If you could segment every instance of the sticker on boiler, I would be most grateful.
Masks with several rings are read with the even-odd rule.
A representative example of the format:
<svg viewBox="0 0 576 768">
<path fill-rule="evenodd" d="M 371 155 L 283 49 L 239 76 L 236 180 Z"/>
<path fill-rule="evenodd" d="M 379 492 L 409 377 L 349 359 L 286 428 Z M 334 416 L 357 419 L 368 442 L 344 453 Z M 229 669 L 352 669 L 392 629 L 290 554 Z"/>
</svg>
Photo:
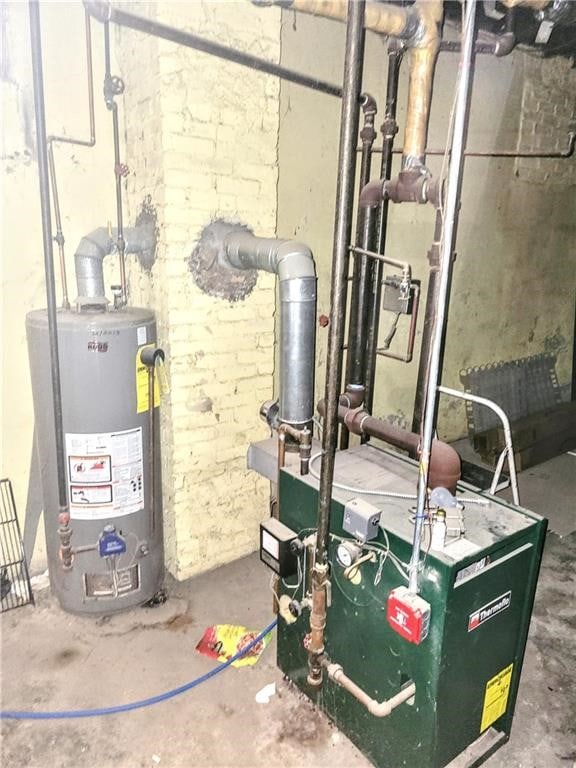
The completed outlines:
<svg viewBox="0 0 576 768">
<path fill-rule="evenodd" d="M 482 624 L 509 608 L 511 601 L 511 591 L 508 591 L 486 604 L 476 611 L 470 614 L 468 624 L 468 632 L 475 630 Z"/>
<path fill-rule="evenodd" d="M 513 664 L 511 664 L 489 680 L 487 681 L 483 706 L 480 733 L 484 731 L 504 714 L 507 708 L 513 668 Z"/>
<path fill-rule="evenodd" d="M 123 516 L 137 512 L 144 507 L 142 428 L 138 428 L 110 433 L 67 433 L 65 437 L 68 469 L 70 513 L 71 518 L 83 520 L 97 520 Z"/>
</svg>

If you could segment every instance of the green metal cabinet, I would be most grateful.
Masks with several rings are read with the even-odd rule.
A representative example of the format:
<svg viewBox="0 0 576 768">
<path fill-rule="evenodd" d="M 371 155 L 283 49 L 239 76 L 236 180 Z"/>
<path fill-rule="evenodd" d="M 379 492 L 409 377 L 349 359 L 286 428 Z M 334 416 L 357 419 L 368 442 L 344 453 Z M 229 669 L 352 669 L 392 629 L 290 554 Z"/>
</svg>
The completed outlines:
<svg viewBox="0 0 576 768">
<path fill-rule="evenodd" d="M 465 534 L 442 552 L 422 551 L 421 596 L 431 605 L 430 632 L 420 645 L 410 644 L 388 625 L 385 608 L 390 590 L 407 582 L 388 558 L 376 579 L 380 562 L 362 564 L 360 586 L 346 580 L 335 556 L 337 539 L 330 544 L 331 598 L 326 630 L 326 653 L 332 661 L 341 664 L 348 676 L 378 701 L 391 697 L 410 679 L 417 685 L 413 702 L 402 705 L 385 718 L 372 717 L 350 694 L 327 679 L 318 693 L 306 685 L 307 655 L 303 642 L 308 630 L 309 615 L 306 610 L 293 625 L 280 621 L 278 633 L 278 663 L 283 672 L 307 694 L 378 768 L 440 768 L 444 766 L 478 766 L 509 737 L 547 522 L 536 514 L 490 497 L 489 507 L 465 502 Z M 337 454 L 335 481 L 364 489 L 383 489 L 414 495 L 418 468 L 411 460 L 365 445 Z M 382 511 L 378 541 L 385 543 L 384 528 L 393 553 L 405 563 L 411 558 L 413 500 L 368 496 L 334 488 L 331 533 L 351 539 L 342 529 L 344 504 L 353 497 L 365 499 Z M 296 468 L 281 470 L 279 482 L 279 512 L 281 521 L 297 532 L 315 528 L 317 509 L 317 480 L 310 476 L 300 477 Z M 462 486 L 458 495 L 482 500 L 482 496 Z M 281 590 L 291 595 L 292 585 Z"/>
</svg>

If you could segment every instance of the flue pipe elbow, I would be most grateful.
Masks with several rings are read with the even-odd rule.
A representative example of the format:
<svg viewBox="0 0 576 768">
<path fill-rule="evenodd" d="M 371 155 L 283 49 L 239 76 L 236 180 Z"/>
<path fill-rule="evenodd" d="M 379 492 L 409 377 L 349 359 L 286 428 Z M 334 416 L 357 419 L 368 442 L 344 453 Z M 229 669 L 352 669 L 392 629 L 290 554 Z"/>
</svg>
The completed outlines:
<svg viewBox="0 0 576 768">
<path fill-rule="evenodd" d="M 311 425 L 314 409 L 314 383 L 316 315 L 316 276 L 313 256 L 307 245 L 296 241 L 257 237 L 245 229 L 230 232 L 224 239 L 224 255 L 230 266 L 240 269 L 252 269 L 263 270 L 277 275 L 279 283 L 280 303 L 280 378 L 279 421 L 300 429 Z"/>
</svg>

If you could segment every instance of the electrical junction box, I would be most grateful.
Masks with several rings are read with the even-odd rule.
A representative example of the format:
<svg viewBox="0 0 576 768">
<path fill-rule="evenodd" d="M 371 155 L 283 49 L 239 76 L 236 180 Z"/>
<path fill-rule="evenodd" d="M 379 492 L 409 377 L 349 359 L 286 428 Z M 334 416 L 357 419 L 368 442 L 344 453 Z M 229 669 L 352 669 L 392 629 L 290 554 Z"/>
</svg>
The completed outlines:
<svg viewBox="0 0 576 768">
<path fill-rule="evenodd" d="M 419 644 L 427 637 L 430 623 L 430 605 L 418 595 L 411 593 L 407 587 L 402 586 L 393 590 L 388 597 L 386 616 L 389 624 L 400 636 L 412 643 Z"/>
<path fill-rule="evenodd" d="M 296 533 L 278 520 L 273 517 L 260 524 L 260 559 L 277 574 L 283 578 L 291 576 L 297 572 L 297 555 L 292 545 L 298 538 Z"/>
<path fill-rule="evenodd" d="M 388 718 L 373 717 L 357 700 L 331 680 L 325 679 L 321 690 L 312 689 L 307 682 L 308 660 L 304 642 L 309 630 L 309 614 L 306 610 L 289 626 L 282 621 L 278 628 L 278 664 L 283 673 L 320 708 L 377 768 L 466 768 L 479 765 L 509 739 L 547 522 L 538 515 L 460 484 L 457 496 L 491 503 L 485 505 L 465 503 L 466 536 L 446 544 L 443 551 L 426 551 L 426 536 L 422 545 L 419 595 L 430 607 L 428 635 L 422 643 L 407 642 L 386 619 L 388 595 L 402 584 L 402 564 L 410 561 L 413 535 L 413 500 L 378 497 L 381 514 L 378 535 L 369 545 L 386 551 L 386 540 L 397 560 L 379 558 L 360 564 L 361 581 L 355 584 L 346 578 L 335 553 L 341 541 L 353 539 L 342 527 L 345 506 L 355 497 L 374 504 L 374 497 L 333 488 L 328 558 L 331 570 L 331 606 L 328 610 L 325 640 L 326 655 L 373 699 L 381 701 L 395 695 L 408 680 L 414 682 L 416 690 L 413 704 L 401 704 Z M 335 481 L 359 488 L 413 494 L 419 474 L 416 462 L 367 443 L 335 454 Z M 314 529 L 317 525 L 318 483 L 311 475 L 300 476 L 297 468 L 286 467 L 279 472 L 279 513 L 281 521 L 292 530 Z M 252 445 L 252 450 L 275 452 L 277 443 L 273 440 Z M 301 599 L 301 588 L 293 597 Z"/>
<path fill-rule="evenodd" d="M 379 532 L 380 510 L 370 503 L 359 498 L 354 498 L 345 504 L 342 529 L 360 541 L 368 541 L 377 537 Z"/>
<path fill-rule="evenodd" d="M 406 295 L 402 295 L 402 288 L 403 282 L 401 276 L 389 276 L 384 281 L 383 301 L 382 306 L 383 310 L 410 315 L 412 311 L 414 293 L 414 289 L 411 284 Z"/>
</svg>

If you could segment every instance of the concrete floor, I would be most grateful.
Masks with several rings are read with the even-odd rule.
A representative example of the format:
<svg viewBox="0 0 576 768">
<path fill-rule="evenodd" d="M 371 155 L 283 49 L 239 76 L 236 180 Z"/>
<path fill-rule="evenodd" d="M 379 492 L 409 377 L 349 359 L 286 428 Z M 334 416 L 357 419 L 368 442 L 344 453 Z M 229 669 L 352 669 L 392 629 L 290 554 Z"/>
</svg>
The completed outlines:
<svg viewBox="0 0 576 768">
<path fill-rule="evenodd" d="M 61 612 L 47 589 L 39 594 L 36 608 L 29 606 L 2 615 L 2 708 L 45 710 L 112 705 L 150 696 L 183 683 L 212 668 L 214 662 L 196 653 L 195 646 L 206 626 L 215 623 L 239 623 L 257 629 L 270 622 L 269 572 L 252 556 L 186 583 L 169 583 L 170 601 L 157 609 L 140 609 L 106 620 L 71 616 Z M 168 768 L 307 767 L 368 766 L 367 760 L 321 715 L 302 697 L 283 683 L 274 663 L 275 647 L 271 643 L 255 667 L 228 670 L 202 686 L 168 702 L 130 713 L 82 720 L 27 722 L 2 721 L 2 767 L 7 768 L 136 768 L 159 765 Z M 549 533 L 511 741 L 484 764 L 489 768 L 574 768 L 576 764 L 576 637 L 575 588 L 576 534 L 561 539 Z M 278 694 L 267 704 L 257 704 L 254 695 L 272 680 L 278 682 Z"/>
</svg>

